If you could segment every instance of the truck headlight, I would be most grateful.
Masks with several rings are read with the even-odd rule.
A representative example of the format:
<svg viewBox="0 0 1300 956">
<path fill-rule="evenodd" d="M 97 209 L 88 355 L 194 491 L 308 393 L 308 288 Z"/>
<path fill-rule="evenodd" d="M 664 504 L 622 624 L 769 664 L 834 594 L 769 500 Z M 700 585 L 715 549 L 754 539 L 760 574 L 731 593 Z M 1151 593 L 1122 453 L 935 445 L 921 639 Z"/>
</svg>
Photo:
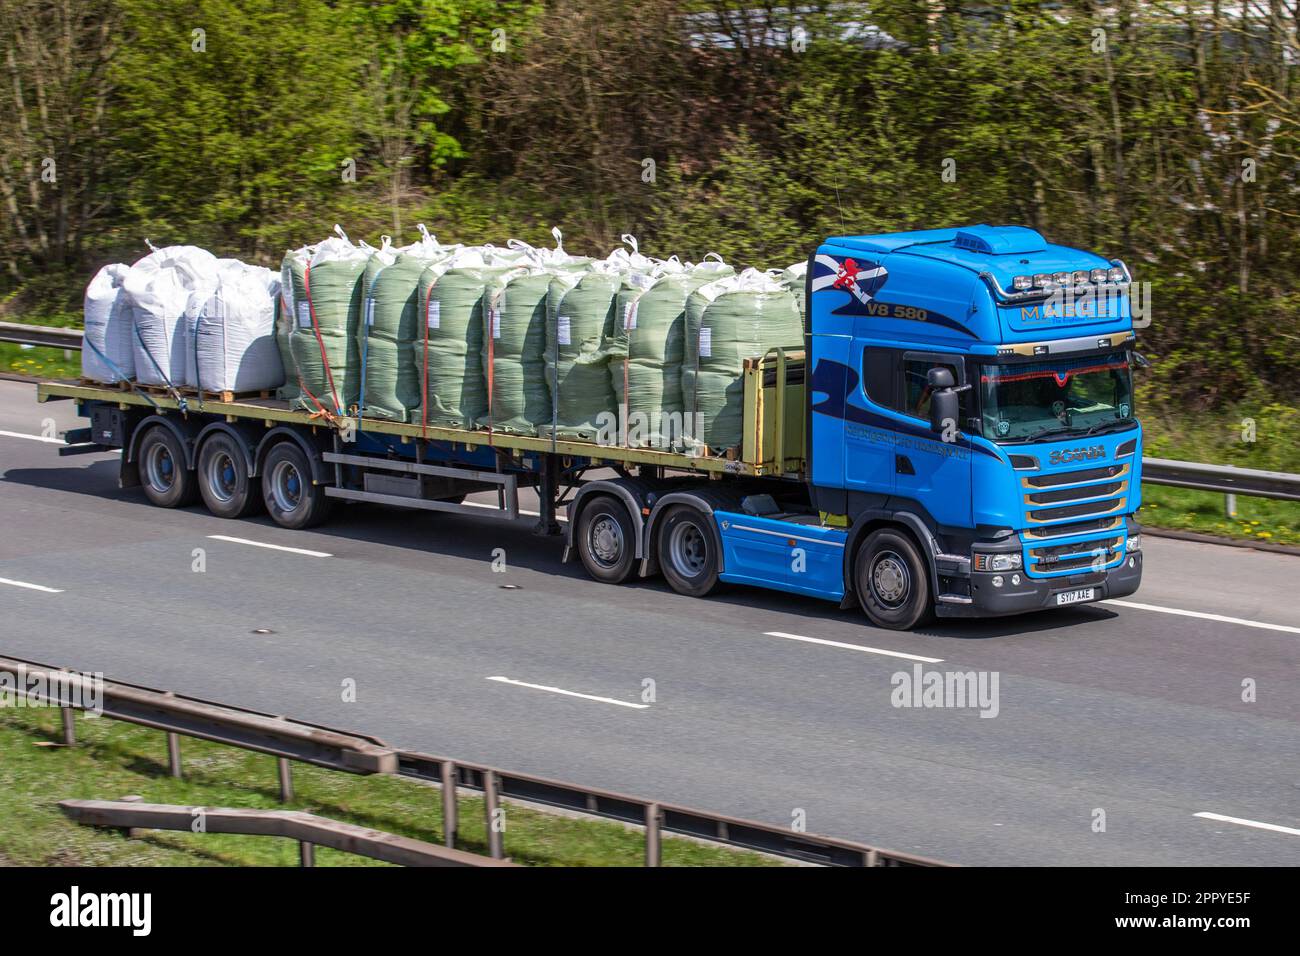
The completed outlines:
<svg viewBox="0 0 1300 956">
<path fill-rule="evenodd" d="M 1136 534 L 1128 537 L 1126 550 L 1130 553 L 1139 552 L 1141 551 L 1141 534 Z"/>
<path fill-rule="evenodd" d="M 1013 287 L 1015 291 L 1026 291 L 1031 288 L 1033 279 L 1030 275 L 1017 275 L 1013 277 Z"/>
<path fill-rule="evenodd" d="M 992 571 L 996 572 L 1018 570 L 1022 568 L 1022 555 L 1018 552 L 1013 553 L 975 553 L 974 558 L 974 570 L 983 572 Z"/>
</svg>

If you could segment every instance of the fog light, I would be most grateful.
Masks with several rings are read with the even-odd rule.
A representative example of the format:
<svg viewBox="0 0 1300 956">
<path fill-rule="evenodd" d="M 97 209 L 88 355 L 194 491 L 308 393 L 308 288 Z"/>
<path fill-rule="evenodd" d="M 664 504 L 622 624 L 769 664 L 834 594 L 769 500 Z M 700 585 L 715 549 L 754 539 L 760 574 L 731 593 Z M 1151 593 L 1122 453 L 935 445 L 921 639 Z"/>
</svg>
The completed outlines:
<svg viewBox="0 0 1300 956">
<path fill-rule="evenodd" d="M 992 578 L 992 583 L 994 587 L 999 588 L 1003 586 L 1003 578 L 1001 575 L 997 575 Z"/>
<path fill-rule="evenodd" d="M 1021 582 L 1021 576 L 1018 574 L 1013 574 L 1012 577 L 1011 582 L 1013 586 L 1018 586 Z"/>
<path fill-rule="evenodd" d="M 1130 556 L 1128 560 L 1128 567 L 1131 569 L 1135 568 L 1135 558 Z"/>
</svg>

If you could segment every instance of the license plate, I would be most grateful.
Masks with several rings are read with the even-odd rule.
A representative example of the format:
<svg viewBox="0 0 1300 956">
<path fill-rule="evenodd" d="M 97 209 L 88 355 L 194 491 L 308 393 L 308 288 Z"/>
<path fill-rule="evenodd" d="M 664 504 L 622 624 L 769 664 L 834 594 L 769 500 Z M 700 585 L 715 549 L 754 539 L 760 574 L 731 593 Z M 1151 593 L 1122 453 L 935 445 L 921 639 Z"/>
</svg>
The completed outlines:
<svg viewBox="0 0 1300 956">
<path fill-rule="evenodd" d="M 1085 588 L 1083 589 L 1057 593 L 1056 598 L 1056 605 L 1059 606 L 1094 600 L 1095 596 L 1095 588 Z"/>
</svg>

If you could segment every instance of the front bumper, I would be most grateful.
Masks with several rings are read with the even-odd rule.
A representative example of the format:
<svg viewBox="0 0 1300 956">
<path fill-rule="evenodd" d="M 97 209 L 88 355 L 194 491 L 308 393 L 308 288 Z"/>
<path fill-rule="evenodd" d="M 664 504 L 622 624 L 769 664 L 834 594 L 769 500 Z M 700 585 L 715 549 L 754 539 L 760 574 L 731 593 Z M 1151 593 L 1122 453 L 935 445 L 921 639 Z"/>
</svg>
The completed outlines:
<svg viewBox="0 0 1300 956">
<path fill-rule="evenodd" d="M 1003 572 L 1004 586 L 996 589 L 992 583 L 993 573 L 972 572 L 970 576 L 970 604 L 953 604 L 941 602 L 935 608 L 939 617 L 987 617 L 1012 615 L 1058 607 L 1055 602 L 1057 593 L 1091 587 L 1095 589 L 1093 601 L 1063 606 L 1072 607 L 1133 594 L 1139 588 L 1142 571 L 1142 552 L 1127 555 L 1119 566 L 1108 571 L 1084 573 L 1047 579 L 1030 577 L 1022 573 L 1020 585 L 1011 586 L 1011 573 Z M 1129 568 L 1130 557 L 1135 563 Z"/>
</svg>

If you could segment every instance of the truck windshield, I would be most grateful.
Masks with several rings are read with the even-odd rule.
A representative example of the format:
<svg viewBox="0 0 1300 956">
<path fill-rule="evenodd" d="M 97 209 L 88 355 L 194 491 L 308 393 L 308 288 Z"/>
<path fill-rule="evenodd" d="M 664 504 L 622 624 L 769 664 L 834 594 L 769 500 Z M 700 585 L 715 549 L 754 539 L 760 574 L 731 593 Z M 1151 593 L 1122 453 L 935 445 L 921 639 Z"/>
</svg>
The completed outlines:
<svg viewBox="0 0 1300 956">
<path fill-rule="evenodd" d="M 1132 422 L 1132 384 L 1127 352 L 1115 352 L 1076 358 L 1063 358 L 1035 363 L 982 366 L 981 377 L 983 436 L 1001 442 L 1027 441 L 1046 434 L 1079 433 Z"/>
</svg>

